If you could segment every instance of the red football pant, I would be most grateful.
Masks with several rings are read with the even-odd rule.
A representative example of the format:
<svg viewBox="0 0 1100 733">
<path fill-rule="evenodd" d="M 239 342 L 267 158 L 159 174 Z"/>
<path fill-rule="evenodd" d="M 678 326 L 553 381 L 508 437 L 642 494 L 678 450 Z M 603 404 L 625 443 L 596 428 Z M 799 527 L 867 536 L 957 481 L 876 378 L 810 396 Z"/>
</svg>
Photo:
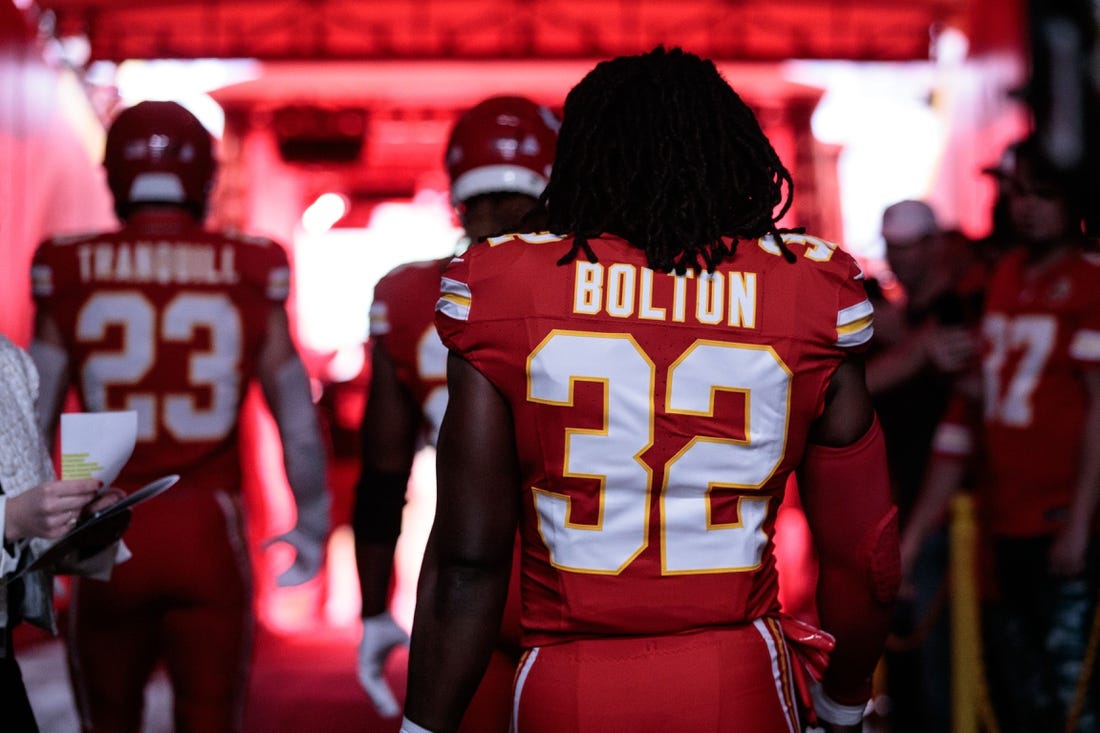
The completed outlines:
<svg viewBox="0 0 1100 733">
<path fill-rule="evenodd" d="M 527 653 L 517 674 L 515 696 L 515 733 L 558 733 L 599 731 L 603 733 L 665 733 L 669 731 L 783 733 L 801 732 L 787 649 L 776 622 L 769 619 L 738 627 L 696 631 L 677 635 L 576 641 L 535 648 Z"/>
<path fill-rule="evenodd" d="M 508 650 L 494 649 L 484 676 L 474 696 L 463 717 L 458 733 L 509 733 L 512 705 L 512 690 L 518 658 Z"/>
<path fill-rule="evenodd" d="M 251 639 L 250 574 L 237 506 L 225 493 L 186 490 L 181 486 L 135 509 L 131 527 L 123 538 L 134 557 L 115 568 L 110 583 L 81 579 L 75 582 L 68 636 L 70 670 L 76 699 L 85 732 L 135 733 L 140 730 L 145 686 L 157 663 L 163 660 L 173 689 L 176 733 L 224 733 L 241 730 Z"/>
</svg>

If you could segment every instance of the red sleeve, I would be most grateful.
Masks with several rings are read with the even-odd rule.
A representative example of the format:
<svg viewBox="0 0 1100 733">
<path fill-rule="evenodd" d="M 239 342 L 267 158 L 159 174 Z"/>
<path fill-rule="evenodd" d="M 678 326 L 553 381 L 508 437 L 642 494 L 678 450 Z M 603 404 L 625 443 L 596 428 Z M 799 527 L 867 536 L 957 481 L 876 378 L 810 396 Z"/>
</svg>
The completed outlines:
<svg viewBox="0 0 1100 733">
<path fill-rule="evenodd" d="M 287 254 L 282 246 L 270 239 L 241 237 L 243 244 L 238 247 L 242 277 L 246 285 L 256 289 L 263 294 L 266 299 L 274 303 L 284 303 L 289 296 L 290 284 L 290 270 Z"/>
<path fill-rule="evenodd" d="M 48 240 L 40 245 L 34 255 L 31 268 L 31 292 L 36 302 L 43 304 L 51 304 L 59 294 L 70 291 L 79 276 L 78 268 L 73 263 L 63 261 L 66 256 L 73 257 L 74 248 L 54 240 Z"/>
<path fill-rule="evenodd" d="M 870 697 L 872 674 L 883 651 L 890 624 L 900 576 L 897 512 L 891 501 L 884 440 L 877 418 L 865 435 L 852 445 L 839 448 L 809 445 L 798 475 L 805 511 L 819 556 L 818 605 L 822 628 L 837 640 L 823 682 L 827 696 L 843 704 L 861 704 Z"/>
<path fill-rule="evenodd" d="M 430 324 L 431 308 L 439 294 L 438 285 L 440 266 L 434 261 L 401 264 L 383 276 L 375 285 L 370 311 L 370 337 L 376 342 L 385 346 L 389 338 L 400 338 L 404 331 L 414 330 L 418 338 L 421 330 Z M 426 288 L 432 288 L 430 293 L 422 292 Z M 424 317 L 425 312 L 429 314 L 427 324 Z"/>
</svg>

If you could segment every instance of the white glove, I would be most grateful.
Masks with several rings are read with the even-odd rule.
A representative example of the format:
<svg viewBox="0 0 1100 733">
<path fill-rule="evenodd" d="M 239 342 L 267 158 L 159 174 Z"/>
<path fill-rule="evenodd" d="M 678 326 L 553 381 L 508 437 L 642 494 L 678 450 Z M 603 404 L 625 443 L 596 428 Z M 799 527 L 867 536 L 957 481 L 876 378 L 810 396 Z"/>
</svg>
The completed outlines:
<svg viewBox="0 0 1100 733">
<path fill-rule="evenodd" d="M 300 585 L 315 577 L 321 569 L 324 556 L 325 540 L 323 534 L 318 536 L 316 532 L 306 531 L 299 527 L 266 541 L 265 548 L 277 542 L 285 542 L 296 550 L 295 560 L 291 566 L 279 575 L 276 581 L 277 586 L 282 587 Z"/>
<path fill-rule="evenodd" d="M 811 694 L 813 699 L 814 709 L 819 719 L 824 722 L 844 726 L 853 726 L 862 723 L 868 705 L 847 705 L 834 701 L 825 693 L 821 684 L 817 683 L 811 687 Z"/>
<path fill-rule="evenodd" d="M 406 717 L 402 719 L 401 729 L 399 733 L 433 733 L 432 731 L 411 721 Z"/>
<path fill-rule="evenodd" d="M 300 360 L 296 357 L 287 360 L 276 372 L 273 387 L 265 391 L 279 430 L 287 479 L 296 504 L 297 520 L 295 528 L 267 542 L 265 546 L 284 541 L 297 551 L 294 564 L 277 578 L 277 585 L 282 587 L 302 584 L 317 575 L 321 568 L 329 525 L 330 498 L 327 479 L 326 452 L 321 441 L 315 410 L 312 402 L 309 381 Z"/>
<path fill-rule="evenodd" d="M 398 625 L 388 611 L 363 619 L 363 633 L 358 656 L 358 679 L 363 688 L 371 699 L 376 710 L 384 718 L 393 718 L 401 713 L 402 707 L 396 700 L 383 675 L 383 666 L 390 651 L 395 647 L 408 644 L 409 638 L 406 632 Z"/>
</svg>

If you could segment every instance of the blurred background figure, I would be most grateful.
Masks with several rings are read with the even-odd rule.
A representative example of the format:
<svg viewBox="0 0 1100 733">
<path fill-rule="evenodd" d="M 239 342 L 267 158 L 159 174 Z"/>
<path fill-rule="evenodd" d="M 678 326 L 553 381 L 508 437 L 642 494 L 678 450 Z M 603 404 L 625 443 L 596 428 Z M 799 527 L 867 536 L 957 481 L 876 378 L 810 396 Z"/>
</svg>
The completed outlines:
<svg viewBox="0 0 1100 733">
<path fill-rule="evenodd" d="M 977 328 L 981 305 L 982 270 L 971 243 L 959 233 L 942 229 L 929 203 L 905 199 L 884 209 L 881 229 L 888 266 L 901 291 L 890 300 L 873 282 L 870 289 L 876 308 L 876 328 L 867 359 L 867 381 L 886 439 L 892 488 L 904 528 L 923 480 L 935 431 L 958 380 L 976 367 L 979 342 Z M 890 725 L 894 731 L 947 731 L 950 718 L 950 650 L 945 581 L 947 550 L 945 529 L 941 527 L 913 557 L 903 557 L 906 580 L 886 657 Z"/>
<path fill-rule="evenodd" d="M 991 277 L 981 326 L 984 342 L 980 398 L 972 407 L 957 399 L 936 438 L 938 455 L 930 471 L 935 479 L 937 462 L 946 464 L 943 474 L 956 480 L 933 479 L 923 489 L 903 546 L 916 547 L 961 481 L 968 460 L 976 464 L 976 489 L 991 574 L 985 619 L 987 668 L 1000 727 L 1005 731 L 1096 730 L 1096 692 L 1091 639 L 1099 583 L 1095 516 L 1100 495 L 1100 255 L 1083 233 L 1085 191 L 1078 177 L 1054 168 L 1034 136 L 1010 149 L 998 170 L 1017 247 L 1002 257 Z"/>
<path fill-rule="evenodd" d="M 295 548 L 295 562 L 278 577 L 281 585 L 301 584 L 319 572 L 329 524 L 325 457 L 305 372 L 289 334 L 284 303 L 289 287 L 289 269 L 284 249 L 270 240 L 210 232 L 201 227 L 216 166 L 210 134 L 192 114 L 174 102 L 144 102 L 120 112 L 108 131 L 104 163 L 121 230 L 47 241 L 37 251 L 32 272 L 37 307 L 33 353 L 42 377 L 41 422 L 53 426 L 70 382 L 77 387 L 85 410 L 132 409 L 138 411 L 138 443 L 119 484 L 129 491 L 168 472 L 182 475 L 178 485 L 147 507 L 128 538 L 135 556 L 104 585 L 76 581 L 67 634 L 72 681 L 84 731 L 137 731 L 141 725 L 145 684 L 162 661 L 173 685 L 175 730 L 211 733 L 241 729 L 252 634 L 252 588 L 239 500 L 238 414 L 245 389 L 257 377 L 280 430 L 286 474 L 297 501 L 297 524 L 275 540 Z"/>
<path fill-rule="evenodd" d="M 1068 171 L 1056 166 L 1035 136 L 1011 148 L 1012 159 L 1003 171 L 1010 220 L 1020 247 L 1004 256 L 991 277 L 982 327 L 984 339 L 981 497 L 985 527 L 992 540 L 992 558 L 997 594 L 990 610 L 988 653 L 1003 731 L 1097 730 L 1096 675 L 1088 651 L 1100 577 L 1100 545 L 1096 540 L 1096 510 L 1100 500 L 1100 254 L 1083 233 L 1090 187 L 1082 170 Z"/>
<path fill-rule="evenodd" d="M 371 313 L 372 375 L 362 429 L 362 473 L 358 484 L 354 521 L 356 552 L 362 598 L 363 633 L 359 654 L 359 678 L 381 715 L 398 716 L 401 708 L 382 672 L 387 656 L 395 646 L 407 644 L 408 637 L 389 611 L 395 547 L 400 534 L 406 491 L 416 451 L 424 445 L 434 446 L 447 401 L 446 351 L 435 330 L 434 314 L 442 272 L 451 258 L 405 264 L 387 275 L 376 285 Z M 477 247 L 487 236 L 513 230 L 533 209 L 550 175 L 558 124 L 551 111 L 523 97 L 503 96 L 486 99 L 464 113 L 455 124 L 445 151 L 452 200 L 470 247 Z M 462 726 L 467 731 L 507 731 L 510 720 L 512 675 L 518 658 L 518 607 L 505 619 L 501 640 L 480 691 Z"/>
<path fill-rule="evenodd" d="M 75 527 L 80 517 L 112 505 L 124 497 L 122 490 L 111 488 L 100 493 L 100 482 L 94 479 L 56 480 L 52 462 L 37 425 L 35 405 L 39 389 L 38 375 L 30 356 L 0 333 L 0 451 L 0 539 L 4 543 L 0 553 L 0 671 L 0 712 L 5 730 L 34 733 L 39 730 L 16 657 L 12 632 L 24 620 L 56 635 L 53 574 L 78 573 L 101 580 L 109 578 L 115 563 L 129 558 L 127 549 L 114 543 L 129 521 L 128 511 L 120 516 L 107 536 L 87 537 L 88 544 L 75 549 L 67 563 L 55 564 L 15 577 L 49 546 Z"/>
</svg>

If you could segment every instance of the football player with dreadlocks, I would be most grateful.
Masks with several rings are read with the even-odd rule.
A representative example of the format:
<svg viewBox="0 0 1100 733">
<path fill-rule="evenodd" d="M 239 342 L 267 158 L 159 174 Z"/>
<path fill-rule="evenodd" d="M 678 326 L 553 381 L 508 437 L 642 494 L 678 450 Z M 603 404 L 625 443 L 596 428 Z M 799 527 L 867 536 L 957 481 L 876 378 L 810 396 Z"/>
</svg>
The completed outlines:
<svg viewBox="0 0 1100 733">
<path fill-rule="evenodd" d="M 71 379 L 86 410 L 135 410 L 138 414 L 138 443 L 118 485 L 128 491 L 169 472 L 182 475 L 177 487 L 142 507 L 126 539 L 134 558 L 117 569 L 108 584 L 76 581 L 68 633 L 70 670 L 84 731 L 137 732 L 141 726 L 144 688 L 157 662 L 165 663 L 173 688 L 175 731 L 209 733 L 240 730 L 251 646 L 251 581 L 240 509 L 241 464 L 237 446 L 240 404 L 251 379 L 257 376 L 280 433 L 287 476 L 297 504 L 297 525 L 277 539 L 296 549 L 295 563 L 277 578 L 278 585 L 300 585 L 320 571 L 328 525 L 329 500 L 325 456 L 307 377 L 290 335 L 285 305 L 290 271 L 285 251 L 273 241 L 211 232 L 202 227 L 215 167 L 211 136 L 192 114 L 174 102 L 144 102 L 120 112 L 108 130 L 104 163 L 121 230 L 48 241 L 37 250 L 33 266 L 33 290 L 37 304 L 35 340 L 31 350 L 42 377 L 40 420 L 52 427 Z"/>
<path fill-rule="evenodd" d="M 486 664 L 506 598 L 516 529 L 521 533 L 522 660 L 515 677 L 513 730 L 522 733 L 577 731 L 800 731 L 799 680 L 821 723 L 831 732 L 860 730 L 873 670 L 883 649 L 898 581 L 897 513 L 890 500 L 882 438 L 855 353 L 871 338 L 873 315 L 856 261 L 829 242 L 776 227 L 789 205 L 791 180 L 752 113 L 710 62 L 673 48 L 598 64 L 567 96 L 553 172 L 542 198 L 550 232 L 504 236 L 455 258 L 444 273 L 436 323 L 447 348 L 450 399 L 438 439 L 438 507 L 420 579 L 411 646 L 404 732 L 453 732 Z M 772 534 L 787 478 L 795 470 L 821 564 L 816 596 L 823 632 L 780 615 Z"/>
<path fill-rule="evenodd" d="M 354 522 L 364 624 L 359 656 L 358 677 L 380 714 L 388 718 L 400 714 L 400 707 L 382 673 L 389 651 L 408 642 L 407 633 L 397 624 L 388 609 L 395 546 L 401 531 L 402 510 L 415 453 L 424 443 L 434 446 L 447 399 L 446 376 L 447 353 L 435 331 L 434 312 L 442 273 L 449 257 L 400 266 L 377 283 L 371 310 L 372 375 L 362 433 L 363 468 L 358 486 Z M 497 96 L 482 101 L 463 114 L 453 127 L 445 154 L 452 198 L 468 240 L 476 248 L 486 236 L 513 229 L 533 209 L 547 182 L 554 154 L 558 123 L 549 110 L 519 96 Z M 518 657 L 518 611 L 507 614 L 488 674 L 464 721 L 465 731 L 507 731 L 513 668 Z"/>
</svg>

